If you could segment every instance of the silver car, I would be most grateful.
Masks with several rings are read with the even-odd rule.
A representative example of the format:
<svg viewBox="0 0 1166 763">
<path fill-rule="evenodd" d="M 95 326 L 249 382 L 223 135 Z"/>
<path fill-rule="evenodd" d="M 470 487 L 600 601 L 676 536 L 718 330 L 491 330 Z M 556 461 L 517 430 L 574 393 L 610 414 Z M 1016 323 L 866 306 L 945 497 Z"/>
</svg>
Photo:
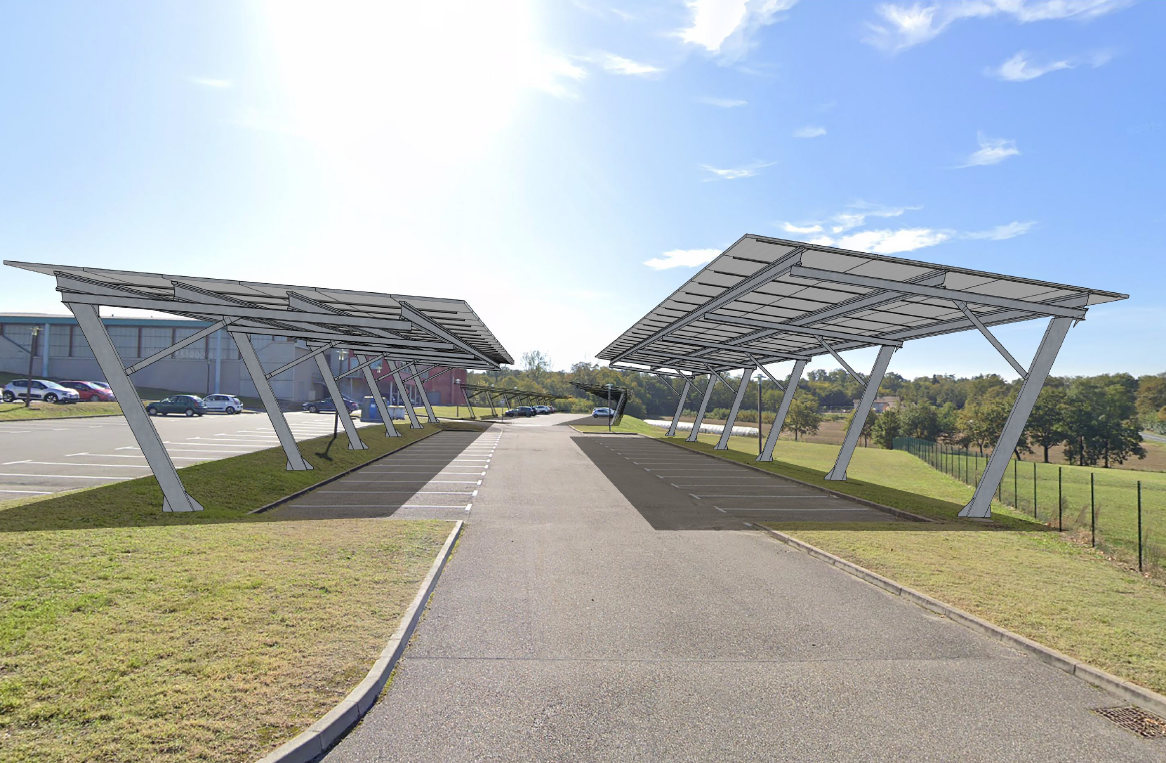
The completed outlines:
<svg viewBox="0 0 1166 763">
<path fill-rule="evenodd" d="M 74 403 L 79 402 L 81 396 L 75 391 L 48 380 L 32 379 L 31 399 L 52 403 Z M 4 387 L 2 394 L 3 402 L 12 402 L 17 399 L 23 399 L 29 397 L 28 387 L 29 379 L 18 379 L 12 381 Z"/>
<path fill-rule="evenodd" d="M 214 393 L 203 398 L 204 405 L 209 412 L 221 412 L 229 415 L 242 412 L 243 406 L 239 398 L 229 394 Z"/>
</svg>

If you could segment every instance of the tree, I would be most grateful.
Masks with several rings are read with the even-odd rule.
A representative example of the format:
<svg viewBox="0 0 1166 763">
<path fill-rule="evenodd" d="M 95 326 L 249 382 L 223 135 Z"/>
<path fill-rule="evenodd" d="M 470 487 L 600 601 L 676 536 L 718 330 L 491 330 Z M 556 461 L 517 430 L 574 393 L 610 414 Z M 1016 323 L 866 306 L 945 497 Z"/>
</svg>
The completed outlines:
<svg viewBox="0 0 1166 763">
<path fill-rule="evenodd" d="M 522 354 L 523 369 L 529 374 L 531 380 L 536 384 L 540 384 L 552 367 L 552 361 L 549 355 L 539 350 L 532 350 Z"/>
<path fill-rule="evenodd" d="M 930 441 L 936 441 L 940 431 L 940 424 L 937 410 L 929 401 L 920 403 L 912 403 L 905 405 L 899 413 L 900 435 Z"/>
<path fill-rule="evenodd" d="M 937 412 L 938 428 L 939 426 L 938 436 L 940 440 L 948 444 L 952 444 L 958 435 L 959 431 L 959 411 L 955 403 L 947 400 Z"/>
<path fill-rule="evenodd" d="M 1095 465 L 1100 463 L 1107 469 L 1112 461 L 1120 464 L 1132 457 L 1145 458 L 1133 391 L 1122 375 L 1075 379 L 1068 390 L 1063 408 L 1066 434 L 1066 457 L 1080 465 Z"/>
<path fill-rule="evenodd" d="M 1049 463 L 1049 448 L 1064 442 L 1067 438 L 1064 411 L 1066 393 L 1064 389 L 1058 386 L 1045 386 L 1041 392 L 1027 422 L 1021 441 L 1043 448 L 1043 463 Z"/>
<path fill-rule="evenodd" d="M 960 426 L 964 440 L 969 444 L 977 445 L 980 455 L 984 455 L 984 447 L 993 444 L 1000 435 L 1011 408 L 1011 400 L 991 394 L 987 399 L 973 401 L 966 405 L 960 418 Z"/>
<path fill-rule="evenodd" d="M 894 446 L 894 440 L 899 434 L 899 414 L 893 410 L 887 410 L 876 416 L 872 414 L 867 418 L 874 418 L 871 430 L 871 435 L 876 445 L 891 450 Z"/>
<path fill-rule="evenodd" d="M 783 429 L 793 432 L 795 441 L 799 439 L 800 434 L 817 434 L 822 418 L 818 411 L 818 404 L 816 399 L 808 395 L 800 395 L 795 397 L 790 406 Z"/>
</svg>

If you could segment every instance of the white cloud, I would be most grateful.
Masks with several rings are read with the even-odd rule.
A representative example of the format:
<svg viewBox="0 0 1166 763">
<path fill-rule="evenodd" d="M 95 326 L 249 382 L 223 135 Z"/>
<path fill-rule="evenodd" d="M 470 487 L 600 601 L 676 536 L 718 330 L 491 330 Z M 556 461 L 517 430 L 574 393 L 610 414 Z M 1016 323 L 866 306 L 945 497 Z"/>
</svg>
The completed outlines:
<svg viewBox="0 0 1166 763">
<path fill-rule="evenodd" d="M 987 69 L 987 74 L 1005 81 L 1018 82 L 1028 81 L 1054 71 L 1075 68 L 1083 62 L 1095 68 L 1099 67 L 1109 62 L 1112 57 L 1109 52 L 1101 52 L 1092 54 L 1087 57 L 1055 61 L 1042 64 L 1033 64 L 1027 58 L 1026 52 L 1021 51 L 998 67 Z"/>
<path fill-rule="evenodd" d="M 191 77 L 189 82 L 204 87 L 222 89 L 230 88 L 233 84 L 230 80 L 222 79 L 199 77 Z"/>
<path fill-rule="evenodd" d="M 813 138 L 822 136 L 827 134 L 826 128 L 819 126 L 806 126 L 796 130 L 792 135 L 797 138 Z"/>
<path fill-rule="evenodd" d="M 947 241 L 954 235 L 953 231 L 925 228 L 903 228 L 894 230 L 888 229 L 861 231 L 836 239 L 829 237 L 820 237 L 811 243 L 825 245 L 833 245 L 842 248 L 884 254 L 891 254 L 911 251 L 936 245 Z"/>
<path fill-rule="evenodd" d="M 661 72 L 660 68 L 628 59 L 605 51 L 600 51 L 590 56 L 585 59 L 597 64 L 606 71 L 612 74 L 641 76 L 655 74 Z"/>
<path fill-rule="evenodd" d="M 716 249 L 694 249 L 692 250 L 673 250 L 665 252 L 661 257 L 649 259 L 643 263 L 656 270 L 662 270 L 679 267 L 699 267 L 711 261 L 722 252 Z"/>
<path fill-rule="evenodd" d="M 718 98 L 697 98 L 698 102 L 726 109 L 741 107 L 747 105 L 747 101 L 738 99 Z"/>
<path fill-rule="evenodd" d="M 766 167 L 773 166 L 777 162 L 755 162 L 751 164 L 743 167 L 722 169 L 716 168 L 709 165 L 701 165 L 703 169 L 714 174 L 716 177 L 704 179 L 707 181 L 719 179 L 730 180 L 756 176 L 760 170 Z"/>
<path fill-rule="evenodd" d="M 1034 220 L 1025 222 L 1015 221 L 1011 223 L 997 226 L 987 230 L 975 232 L 970 232 L 963 234 L 963 238 L 981 240 L 1004 240 L 1017 237 L 1026 233 L 1036 224 Z"/>
<path fill-rule="evenodd" d="M 910 6 L 887 3 L 878 6 L 877 11 L 883 22 L 869 25 L 871 34 L 864 40 L 877 47 L 895 52 L 929 41 L 960 20 L 1005 15 L 1020 23 L 1068 19 L 1087 21 L 1132 5 L 1134 0 L 947 0 L 929 5 L 917 3 Z"/>
<path fill-rule="evenodd" d="M 996 164 L 1012 156 L 1019 155 L 1019 151 L 1014 140 L 989 138 L 979 132 L 978 137 L 980 148 L 969 156 L 965 163 L 957 168 L 963 168 Z"/>
<path fill-rule="evenodd" d="M 757 30 L 778 20 L 778 14 L 793 7 L 798 0 L 688 0 L 687 4 L 692 13 L 691 26 L 678 32 L 682 40 L 700 47 L 729 61 L 737 60 L 745 54 L 751 45 L 751 39 Z"/>
<path fill-rule="evenodd" d="M 559 98 L 579 98 L 579 93 L 573 84 L 585 79 L 587 75 L 587 71 L 564 57 L 545 53 L 534 55 L 533 64 L 528 71 L 528 85 L 534 89 L 541 90 Z"/>
<path fill-rule="evenodd" d="M 784 231 L 791 233 L 800 234 L 819 233 L 823 231 L 821 224 L 811 224 L 803 226 L 798 226 L 785 221 L 782 226 Z"/>
</svg>

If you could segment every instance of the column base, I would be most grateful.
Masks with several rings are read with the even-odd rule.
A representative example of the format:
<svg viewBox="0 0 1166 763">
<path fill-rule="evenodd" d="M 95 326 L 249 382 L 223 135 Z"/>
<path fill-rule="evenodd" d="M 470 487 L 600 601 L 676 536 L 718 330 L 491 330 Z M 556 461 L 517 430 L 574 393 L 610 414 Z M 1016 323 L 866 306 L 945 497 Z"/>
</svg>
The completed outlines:
<svg viewBox="0 0 1166 763">
<path fill-rule="evenodd" d="M 369 448 L 365 443 L 361 442 L 358 444 L 354 444 L 350 442 L 348 446 L 348 450 L 364 450 Z"/>
<path fill-rule="evenodd" d="M 180 512 L 203 511 L 204 507 L 188 494 L 183 494 L 188 504 L 184 506 L 175 506 L 171 504 L 168 498 L 164 500 L 163 509 L 164 512 Z"/>
<path fill-rule="evenodd" d="M 958 514 L 959 517 L 979 519 L 991 519 L 991 509 L 990 504 L 982 509 L 978 509 L 974 508 L 972 503 L 968 503 Z"/>
<path fill-rule="evenodd" d="M 312 465 L 304 459 L 300 458 L 300 466 L 295 466 L 290 459 L 287 461 L 286 470 L 290 471 L 294 470 L 296 471 L 311 470 L 315 469 Z"/>
<path fill-rule="evenodd" d="M 836 476 L 833 471 L 830 472 L 823 478 L 830 481 L 846 481 L 846 476 L 844 471 L 840 476 Z"/>
</svg>

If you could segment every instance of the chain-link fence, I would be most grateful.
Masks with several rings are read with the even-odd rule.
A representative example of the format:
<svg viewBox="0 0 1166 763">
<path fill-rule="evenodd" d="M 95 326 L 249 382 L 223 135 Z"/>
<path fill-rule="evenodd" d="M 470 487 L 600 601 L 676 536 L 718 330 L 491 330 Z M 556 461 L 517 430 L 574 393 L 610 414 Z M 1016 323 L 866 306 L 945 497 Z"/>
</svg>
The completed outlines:
<svg viewBox="0 0 1166 763">
<path fill-rule="evenodd" d="M 1072 533 L 1123 563 L 1160 576 L 1166 573 L 1166 473 L 1141 472 L 1050 464 L 1019 460 L 1014 455 L 995 493 L 996 501 L 1051 527 Z M 972 486 L 976 486 L 990 456 L 956 446 L 911 438 L 894 438 L 894 448 L 914 455 L 939 471 Z"/>
</svg>

